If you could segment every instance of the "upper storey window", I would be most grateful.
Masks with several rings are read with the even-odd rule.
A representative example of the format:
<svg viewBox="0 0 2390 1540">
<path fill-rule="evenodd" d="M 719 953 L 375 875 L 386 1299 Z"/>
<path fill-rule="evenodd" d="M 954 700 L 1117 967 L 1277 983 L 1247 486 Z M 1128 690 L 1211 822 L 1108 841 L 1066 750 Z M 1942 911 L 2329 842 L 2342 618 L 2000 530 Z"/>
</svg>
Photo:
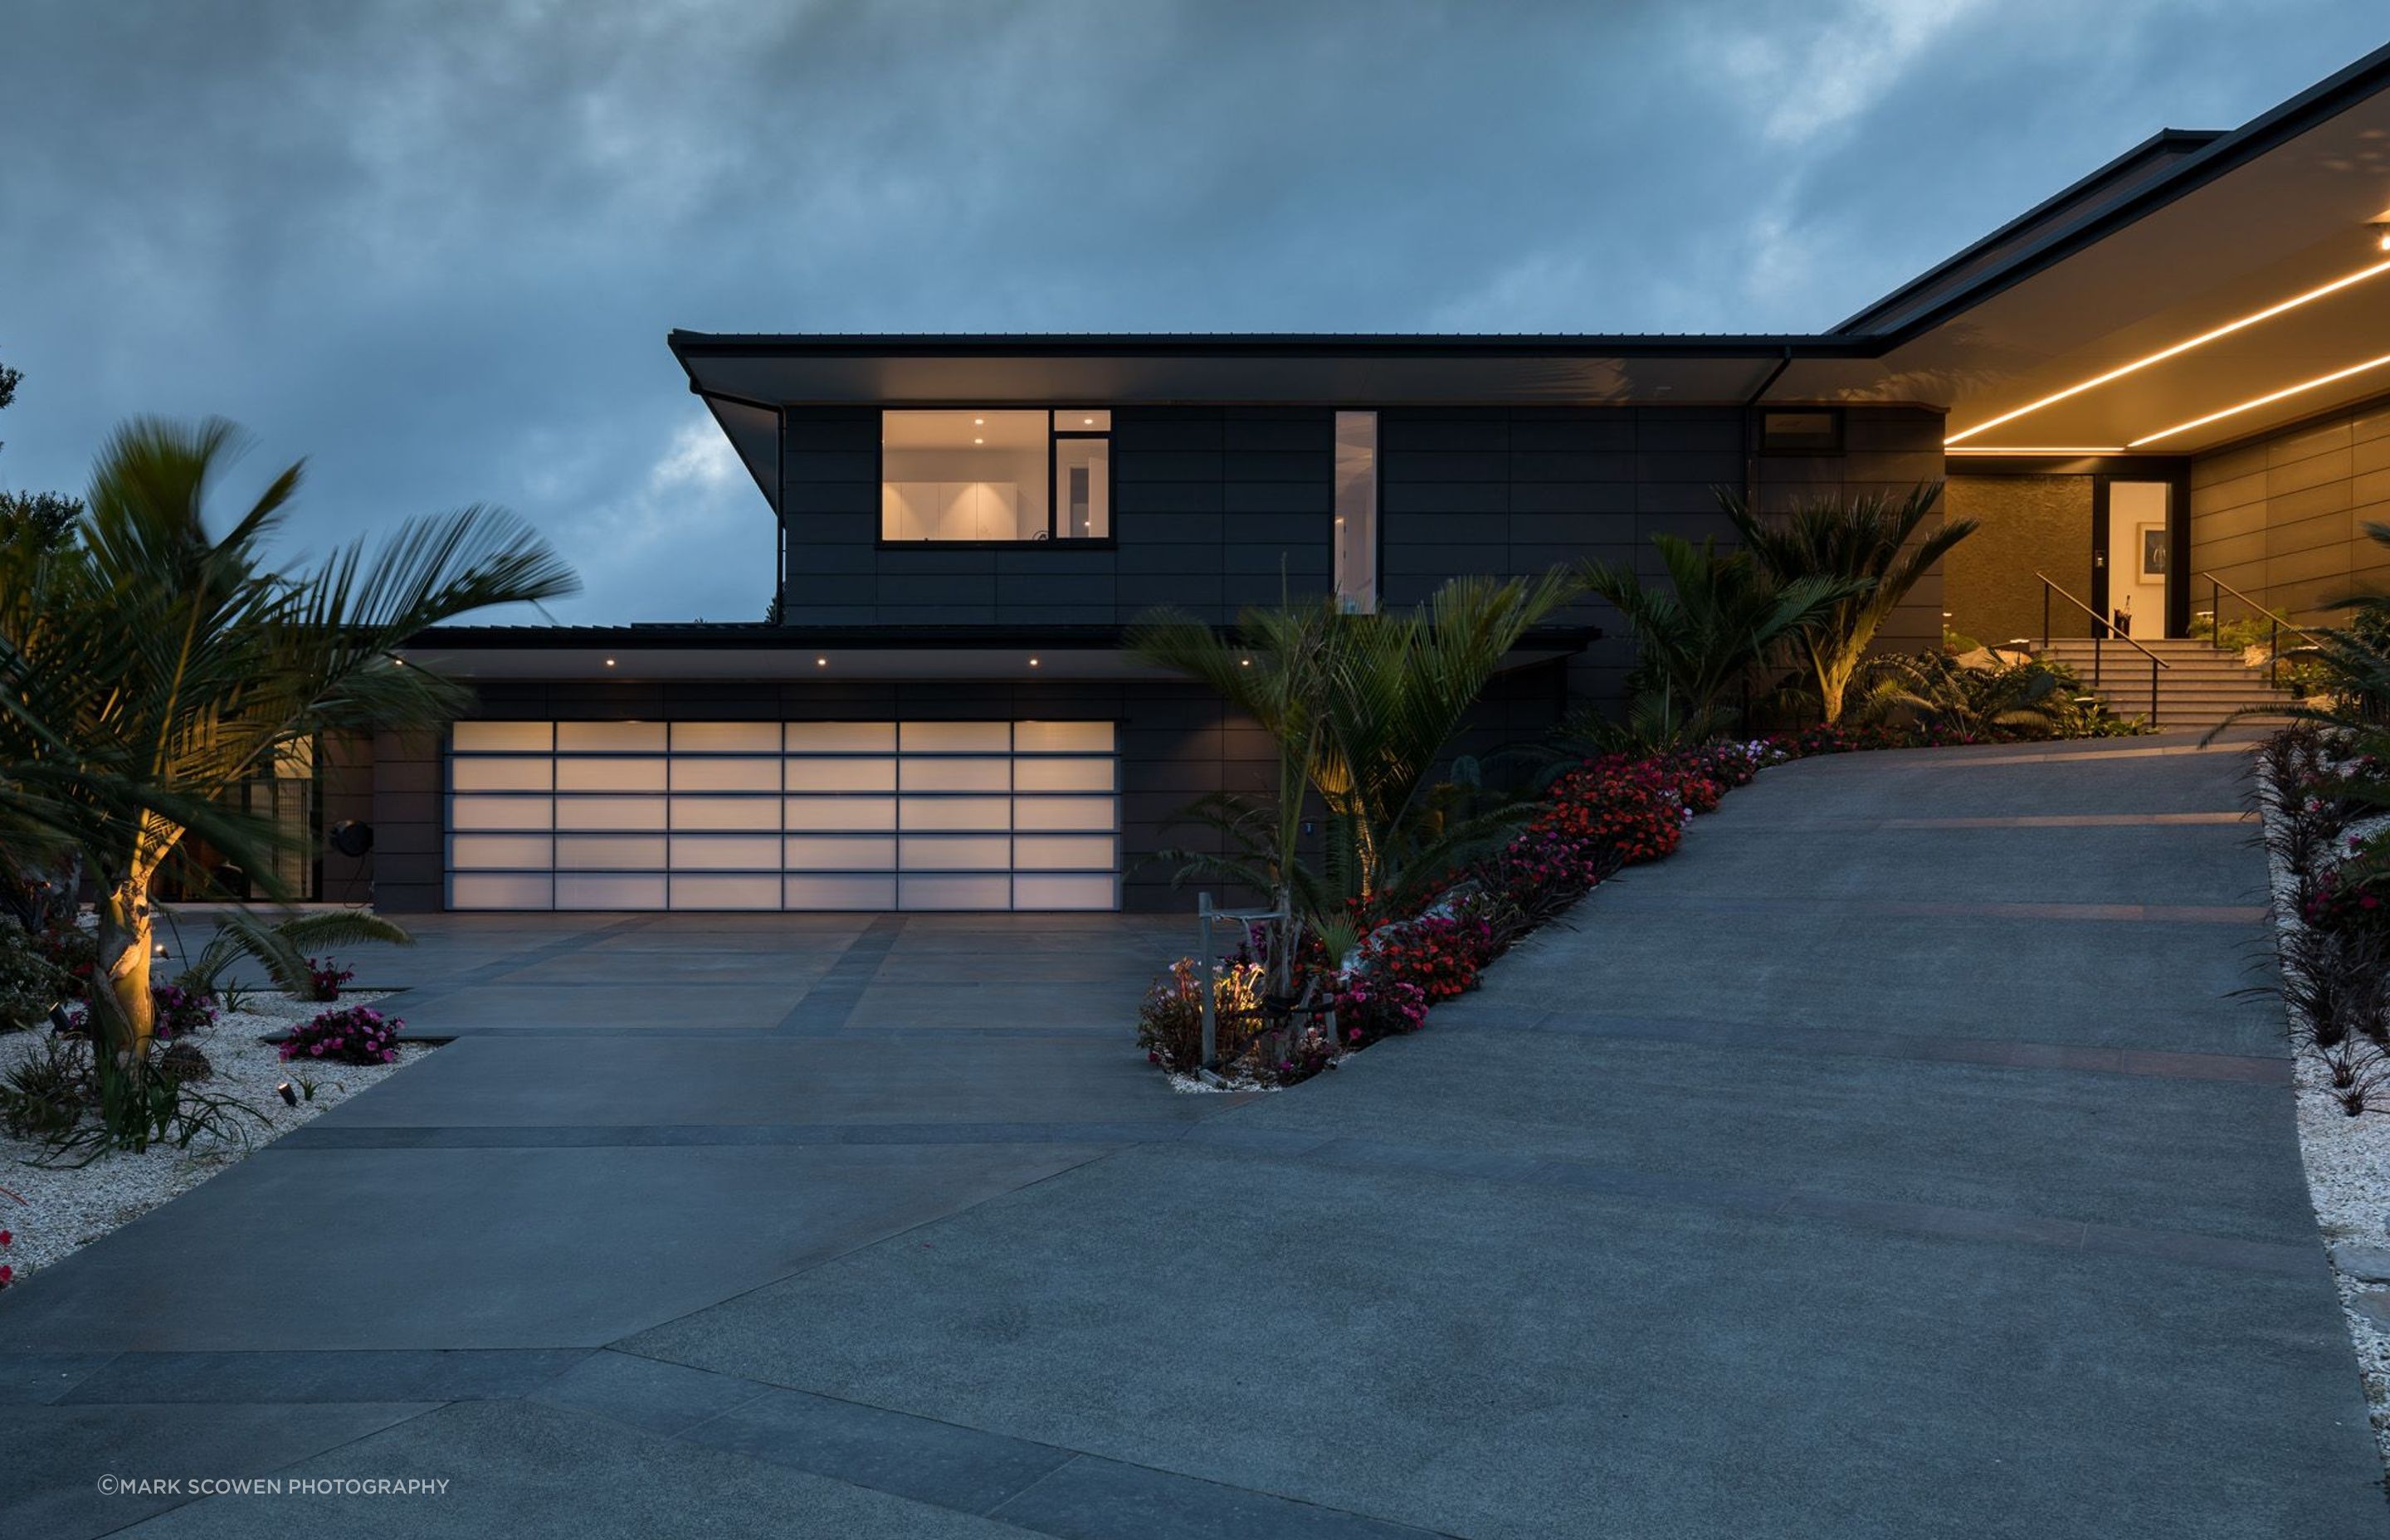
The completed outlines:
<svg viewBox="0 0 2390 1540">
<path fill-rule="evenodd" d="M 1111 534 L 1111 417 L 1106 409 L 966 409 L 884 410 L 881 435 L 882 541 L 896 543 L 992 544 L 1109 540 Z"/>
</svg>

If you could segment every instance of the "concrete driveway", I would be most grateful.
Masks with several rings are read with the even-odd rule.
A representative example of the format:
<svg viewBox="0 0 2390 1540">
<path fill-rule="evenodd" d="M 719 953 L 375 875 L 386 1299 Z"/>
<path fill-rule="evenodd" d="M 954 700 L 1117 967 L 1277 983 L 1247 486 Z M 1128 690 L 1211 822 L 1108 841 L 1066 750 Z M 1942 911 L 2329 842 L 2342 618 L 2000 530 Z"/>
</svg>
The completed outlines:
<svg viewBox="0 0 2390 1540">
<path fill-rule="evenodd" d="M 2240 757 L 2137 745 L 1851 756 L 1774 770 L 1695 828 L 1679 858 L 1606 888 L 1429 1026 L 1293 1093 L 1243 1104 L 1166 1095 L 1124 1046 L 1134 997 L 1187 927 L 1129 919 L 441 920 L 398 1009 L 453 1046 L 0 1301 L 0 1531 L 48 1535 L 717 1534 L 2354 1536 L 2384 1531 L 2381 1469 L 2299 1171 L 2278 1017 L 2230 992 L 2254 978 L 2261 870 L 2236 815 Z M 105 1473 L 448 1482 L 438 1495 L 101 1496 Z"/>
</svg>

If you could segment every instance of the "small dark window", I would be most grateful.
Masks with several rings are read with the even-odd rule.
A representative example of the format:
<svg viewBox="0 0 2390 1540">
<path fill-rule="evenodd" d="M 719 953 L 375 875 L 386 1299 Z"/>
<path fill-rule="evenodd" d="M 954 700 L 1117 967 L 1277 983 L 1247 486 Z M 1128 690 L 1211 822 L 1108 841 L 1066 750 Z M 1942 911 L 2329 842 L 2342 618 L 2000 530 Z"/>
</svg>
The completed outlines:
<svg viewBox="0 0 2390 1540">
<path fill-rule="evenodd" d="M 1771 409 L 1762 412 L 1761 449 L 1776 453 L 1840 453 L 1844 444 L 1844 414 L 1837 408 L 1812 408 L 1805 409 Z"/>
</svg>

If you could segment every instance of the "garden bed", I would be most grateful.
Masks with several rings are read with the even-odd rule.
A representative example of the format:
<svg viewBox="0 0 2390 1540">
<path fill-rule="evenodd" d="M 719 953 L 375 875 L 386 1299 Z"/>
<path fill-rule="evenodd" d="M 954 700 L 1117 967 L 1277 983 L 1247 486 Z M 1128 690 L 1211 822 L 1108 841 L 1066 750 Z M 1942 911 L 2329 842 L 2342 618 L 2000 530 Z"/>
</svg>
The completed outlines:
<svg viewBox="0 0 2390 1540">
<path fill-rule="evenodd" d="M 201 1132 L 186 1149 L 161 1143 L 140 1152 L 112 1151 L 84 1166 L 39 1164 L 57 1158 L 41 1140 L 0 1135 L 0 1186 L 24 1201 L 0 1197 L 0 1228 L 12 1236 L 0 1256 L 17 1282 L 202 1183 L 279 1136 L 422 1058 L 434 1046 L 408 1041 L 398 1047 L 396 1061 L 379 1065 L 286 1061 L 266 1036 L 284 1033 L 328 1009 L 370 1003 L 376 995 L 352 993 L 334 1007 L 275 994 L 251 995 L 238 1012 L 219 1012 L 213 1023 L 174 1040 L 194 1044 L 213 1072 L 196 1087 L 250 1109 L 256 1116 L 235 1112 L 225 1133 Z M 0 1033 L 0 1075 L 45 1051 L 47 1031 Z M 297 1105 L 286 1105 L 276 1088 L 287 1080 L 293 1085 Z M 303 1094 L 303 1083 L 314 1083 L 313 1097 Z"/>
<path fill-rule="evenodd" d="M 2381 967 L 2387 955 L 2361 943 L 2355 956 L 2326 951 L 2335 924 L 2316 895 L 2358 869 L 2347 864 L 2390 830 L 2390 815 L 2355 815 L 2331 793 L 2328 781 L 2309 783 L 2296 768 L 2285 775 L 2284 734 L 2268 742 L 2256 776 L 2256 799 L 2265 825 L 2278 959 L 2282 968 L 2285 1021 L 2294 1050 L 2295 1118 L 2312 1207 L 2329 1254 L 2367 1400 L 2370 1420 L 2385 1464 L 2390 1462 L 2390 1059 L 2364 1028 L 2390 1031 L 2383 1008 L 2390 1000 Z M 2326 757 L 2312 762 L 2328 777 L 2356 767 Z"/>
</svg>

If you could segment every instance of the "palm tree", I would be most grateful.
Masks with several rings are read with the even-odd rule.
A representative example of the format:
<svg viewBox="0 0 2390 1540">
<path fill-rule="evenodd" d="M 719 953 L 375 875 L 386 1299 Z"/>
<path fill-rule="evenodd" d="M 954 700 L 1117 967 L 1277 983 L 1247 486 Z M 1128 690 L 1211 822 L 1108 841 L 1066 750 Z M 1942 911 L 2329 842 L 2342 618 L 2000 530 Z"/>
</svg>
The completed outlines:
<svg viewBox="0 0 2390 1540">
<path fill-rule="evenodd" d="M 1347 897 L 1380 903 L 1392 889 L 1432 882 L 1476 845 L 1496 838 L 1516 822 L 1499 809 L 1459 815 L 1432 793 L 1431 773 L 1505 656 L 1523 635 L 1583 590 L 1580 578 L 1560 571 L 1538 578 L 1452 580 L 1417 610 L 1393 614 L 1345 614 L 1333 600 L 1243 612 L 1235 639 L 1176 611 L 1156 610 L 1131 632 L 1128 646 L 1145 660 L 1204 682 L 1270 733 L 1279 751 L 1279 785 L 1267 805 L 1230 794 L 1206 797 L 1189 811 L 1230 844 L 1228 855 L 1176 853 L 1183 869 L 1214 872 L 1259 887 L 1293 913 L 1317 919 Z M 1300 861 L 1300 833 L 1305 795 L 1316 794 L 1326 810 L 1328 870 L 1313 872 Z"/>
<path fill-rule="evenodd" d="M 1729 687 L 1778 643 L 1799 636 L 1832 606 L 1862 590 L 1862 581 L 1813 576 L 1779 580 L 1746 551 L 1717 552 L 1714 538 L 1696 545 L 1680 537 L 1659 533 L 1651 538 L 1670 579 L 1667 588 L 1649 585 L 1630 569 L 1605 562 L 1586 567 L 1587 585 L 1619 610 L 1638 644 L 1638 661 L 1629 680 L 1636 693 L 1635 712 L 1664 743 L 1706 738 L 1723 730 L 1729 718 L 1720 700 Z"/>
<path fill-rule="evenodd" d="M 1782 519 L 1756 516 L 1739 494 L 1724 487 L 1715 493 L 1746 548 L 1765 571 L 1783 584 L 1812 578 L 1850 584 L 1849 591 L 1828 606 L 1792 643 L 1818 690 L 1825 722 L 1832 725 L 1842 716 L 1848 687 L 1882 624 L 1929 570 L 1978 526 L 1972 519 L 1948 520 L 1920 540 L 1915 536 L 1940 501 L 1943 482 L 1921 483 L 1897 498 L 1883 493 L 1805 501 Z"/>
<path fill-rule="evenodd" d="M 1214 793 L 1189 807 L 1189 820 L 1211 826 L 1231 848 L 1228 854 L 1174 851 L 1183 872 L 1208 871 L 1264 892 L 1290 920 L 1269 948 L 1273 993 L 1288 993 L 1299 916 L 1318 905 L 1317 883 L 1301 865 L 1299 848 L 1304 798 L 1320 761 L 1331 650 L 1340 616 L 1332 600 L 1276 610 L 1250 608 L 1241 615 L 1241 638 L 1225 638 L 1208 624 L 1165 607 L 1142 617 L 1124 638 L 1132 654 L 1209 686 L 1269 734 L 1278 751 L 1278 791 L 1266 805 L 1232 793 Z"/>
<path fill-rule="evenodd" d="M 118 430 L 102 451 L 74 541 L 58 550 L 0 546 L 0 837 L 19 857 L 41 849 L 78 853 L 98 893 L 97 961 L 91 1007 L 112 1051 L 95 1058 L 140 1081 L 151 1034 L 152 880 L 186 833 L 198 834 L 246 866 L 274 898 L 285 897 L 266 853 L 278 837 L 268 824 L 225 806 L 228 793 L 294 745 L 325 731 L 430 727 L 455 715 L 469 699 L 464 687 L 401 661 L 398 648 L 421 629 L 492 605 L 541 600 L 574 591 L 577 580 L 535 534 L 509 515 L 481 507 L 405 522 L 376 548 L 347 545 L 314 569 L 290 576 L 265 568 L 263 548 L 301 481 L 302 466 L 289 465 L 219 537 L 205 516 L 212 484 L 240 446 L 233 425 L 136 419 Z"/>
</svg>

